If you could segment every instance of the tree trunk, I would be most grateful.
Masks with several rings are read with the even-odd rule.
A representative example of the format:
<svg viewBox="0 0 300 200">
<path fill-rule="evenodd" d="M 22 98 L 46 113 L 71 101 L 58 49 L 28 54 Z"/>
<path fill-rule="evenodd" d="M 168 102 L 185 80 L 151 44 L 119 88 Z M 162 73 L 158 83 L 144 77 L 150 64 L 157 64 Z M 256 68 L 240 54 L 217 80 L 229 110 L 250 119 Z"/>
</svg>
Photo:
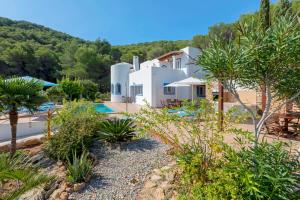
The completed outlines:
<svg viewBox="0 0 300 200">
<path fill-rule="evenodd" d="M 16 140 L 17 130 L 18 116 L 18 112 L 16 111 L 11 111 L 10 110 L 9 115 L 11 130 L 11 142 L 10 153 L 11 157 L 15 154 L 16 150 Z"/>
<path fill-rule="evenodd" d="M 222 131 L 223 131 L 224 115 L 223 117 L 224 107 L 224 89 L 222 84 L 220 80 L 218 83 L 218 105 L 219 121 L 219 130 Z"/>
</svg>

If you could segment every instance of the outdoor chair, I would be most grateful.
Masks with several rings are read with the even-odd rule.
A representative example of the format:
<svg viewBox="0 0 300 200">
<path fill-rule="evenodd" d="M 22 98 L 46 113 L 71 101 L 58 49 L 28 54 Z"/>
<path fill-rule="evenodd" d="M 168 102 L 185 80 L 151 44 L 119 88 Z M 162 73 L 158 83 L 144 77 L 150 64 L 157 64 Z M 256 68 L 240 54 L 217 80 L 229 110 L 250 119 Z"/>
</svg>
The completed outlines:
<svg viewBox="0 0 300 200">
<path fill-rule="evenodd" d="M 160 100 L 162 107 L 168 107 L 164 100 Z"/>
<path fill-rule="evenodd" d="M 281 124 L 280 121 L 279 114 L 273 114 L 269 119 L 268 118 L 264 124 L 264 130 L 265 130 L 267 134 L 271 134 L 278 135 L 282 134 L 284 130 L 284 128 Z"/>
</svg>

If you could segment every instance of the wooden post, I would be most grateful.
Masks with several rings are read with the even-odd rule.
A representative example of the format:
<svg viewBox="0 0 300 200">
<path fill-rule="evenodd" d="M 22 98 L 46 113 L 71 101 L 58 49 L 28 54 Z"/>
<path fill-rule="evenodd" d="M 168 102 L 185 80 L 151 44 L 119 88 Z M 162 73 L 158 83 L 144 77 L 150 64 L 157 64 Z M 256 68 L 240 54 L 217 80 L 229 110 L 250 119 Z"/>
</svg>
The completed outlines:
<svg viewBox="0 0 300 200">
<path fill-rule="evenodd" d="M 218 81 L 218 105 L 219 121 L 219 130 L 222 131 L 223 131 L 224 118 L 223 114 L 224 110 L 224 89 L 222 84 L 221 81 Z"/>
</svg>

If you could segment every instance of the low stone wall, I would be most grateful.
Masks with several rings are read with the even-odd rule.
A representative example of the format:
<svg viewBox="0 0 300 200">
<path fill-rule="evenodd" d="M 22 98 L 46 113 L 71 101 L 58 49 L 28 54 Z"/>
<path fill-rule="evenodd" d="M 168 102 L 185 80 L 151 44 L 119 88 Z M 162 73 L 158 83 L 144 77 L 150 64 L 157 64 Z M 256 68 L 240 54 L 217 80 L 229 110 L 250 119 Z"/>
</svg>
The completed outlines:
<svg viewBox="0 0 300 200">
<path fill-rule="evenodd" d="M 46 129 L 46 122 L 44 121 L 31 121 L 33 122 L 19 123 L 18 122 L 17 129 L 17 138 L 21 138 L 27 136 L 44 133 Z M 11 128 L 9 123 L 4 123 L 6 124 L 0 124 L 0 142 L 7 141 L 11 139 Z"/>
</svg>

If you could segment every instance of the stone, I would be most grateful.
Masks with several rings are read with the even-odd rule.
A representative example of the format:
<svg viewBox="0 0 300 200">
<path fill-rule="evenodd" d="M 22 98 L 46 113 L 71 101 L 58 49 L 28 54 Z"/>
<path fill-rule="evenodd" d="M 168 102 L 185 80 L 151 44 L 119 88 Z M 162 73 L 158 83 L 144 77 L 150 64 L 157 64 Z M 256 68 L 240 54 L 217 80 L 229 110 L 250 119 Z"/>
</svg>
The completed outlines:
<svg viewBox="0 0 300 200">
<path fill-rule="evenodd" d="M 157 186 L 157 184 L 152 181 L 147 181 L 144 186 L 144 188 L 149 189 L 149 188 L 153 188 Z"/>
<path fill-rule="evenodd" d="M 165 195 L 163 189 L 161 188 L 157 188 L 155 191 L 155 199 L 158 200 L 164 200 L 165 199 Z"/>
<path fill-rule="evenodd" d="M 165 191 L 170 190 L 168 189 L 172 188 L 171 184 L 167 181 L 162 182 L 159 186 L 160 187 Z"/>
<path fill-rule="evenodd" d="M 87 175 L 84 179 L 84 180 L 87 184 L 90 180 L 92 176 L 91 172 L 90 174 Z"/>
<path fill-rule="evenodd" d="M 17 148 L 24 148 L 28 147 L 42 144 L 42 139 L 40 138 L 31 138 L 29 139 L 25 139 L 21 141 L 21 142 L 17 144 Z"/>
<path fill-rule="evenodd" d="M 45 199 L 48 199 L 57 188 L 58 188 L 59 184 L 56 182 L 54 182 L 46 188 L 45 189 L 47 190 L 44 195 Z"/>
<path fill-rule="evenodd" d="M 158 181 L 162 179 L 162 177 L 158 175 L 154 174 L 155 175 L 152 175 L 150 179 L 153 181 Z"/>
<path fill-rule="evenodd" d="M 41 153 L 36 155 L 32 157 L 31 157 L 30 161 L 34 164 L 40 162 L 44 157 L 45 156 Z"/>
<path fill-rule="evenodd" d="M 162 173 L 160 169 L 154 169 L 153 172 L 158 175 L 160 175 L 158 176 L 162 175 Z"/>
<path fill-rule="evenodd" d="M 43 193 L 44 189 L 41 187 L 37 188 L 35 188 L 26 192 L 27 193 L 22 194 L 19 198 L 19 200 L 38 200 L 43 199 Z"/>
<path fill-rule="evenodd" d="M 50 200 L 55 200 L 59 199 L 61 194 L 63 191 L 60 189 L 55 190 L 52 194 L 51 193 Z"/>
<path fill-rule="evenodd" d="M 67 200 L 69 195 L 68 194 L 67 192 L 62 192 L 59 197 L 60 197 L 61 200 Z"/>
<path fill-rule="evenodd" d="M 57 163 L 56 163 L 59 167 L 62 166 L 63 166 L 63 162 L 61 161 L 57 161 Z"/>
<path fill-rule="evenodd" d="M 74 184 L 73 189 L 75 192 L 82 190 L 86 185 L 86 183 L 84 182 L 80 183 L 78 183 Z"/>
<path fill-rule="evenodd" d="M 161 171 L 168 171 L 172 168 L 169 166 L 165 166 L 161 168 Z"/>
<path fill-rule="evenodd" d="M 165 178 L 168 182 L 172 182 L 172 184 L 175 180 L 175 176 L 176 172 L 175 171 L 171 171 L 165 174 Z"/>
</svg>

